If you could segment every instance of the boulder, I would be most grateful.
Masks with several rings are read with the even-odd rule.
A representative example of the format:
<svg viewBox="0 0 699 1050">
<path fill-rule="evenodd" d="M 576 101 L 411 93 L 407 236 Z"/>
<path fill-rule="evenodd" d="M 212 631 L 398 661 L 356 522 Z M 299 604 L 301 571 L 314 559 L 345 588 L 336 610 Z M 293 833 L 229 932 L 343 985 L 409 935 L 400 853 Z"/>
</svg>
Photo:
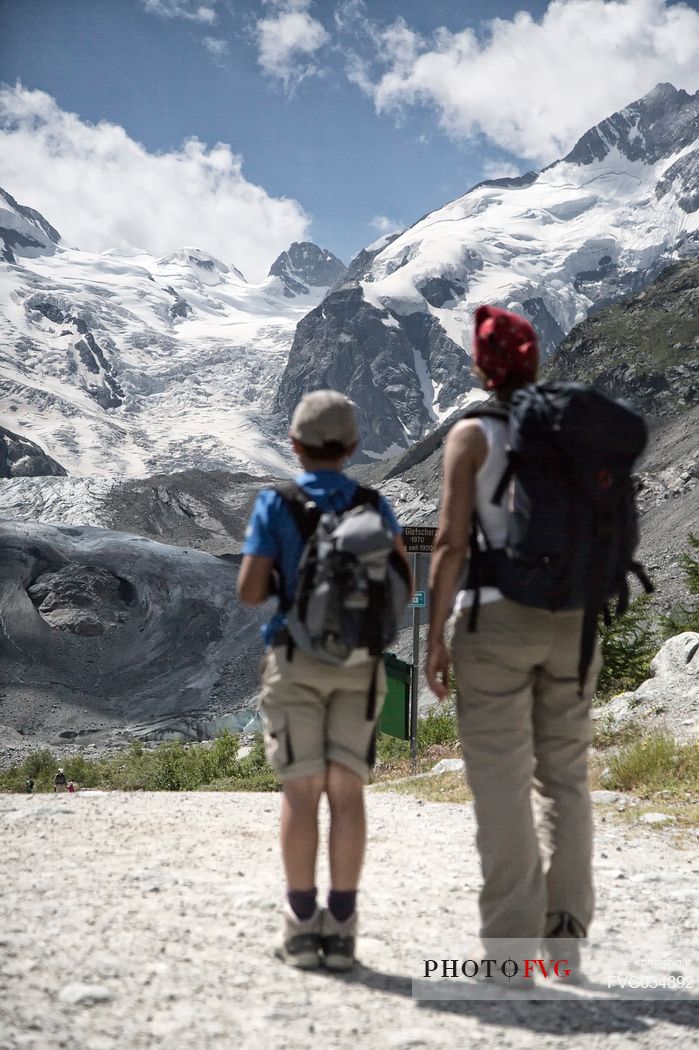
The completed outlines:
<svg viewBox="0 0 699 1050">
<path fill-rule="evenodd" d="M 464 774 L 465 765 L 463 759 L 448 759 L 444 758 L 434 765 L 430 771 L 430 775 L 440 775 L 448 773 Z"/>
<path fill-rule="evenodd" d="M 636 690 L 618 695 L 602 707 L 595 709 L 593 717 L 610 719 L 612 725 L 620 726 L 629 722 L 641 722 L 645 728 L 668 733 L 682 742 L 699 740 L 699 632 L 685 632 L 669 639 L 655 656 L 651 664 L 651 677 Z"/>
</svg>

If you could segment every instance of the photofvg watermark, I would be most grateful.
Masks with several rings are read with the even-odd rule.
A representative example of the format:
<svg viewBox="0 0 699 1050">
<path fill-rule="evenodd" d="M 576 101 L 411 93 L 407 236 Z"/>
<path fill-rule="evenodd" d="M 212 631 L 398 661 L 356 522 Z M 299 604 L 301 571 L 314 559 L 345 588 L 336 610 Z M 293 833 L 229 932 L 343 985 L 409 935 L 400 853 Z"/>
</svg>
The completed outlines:
<svg viewBox="0 0 699 1050">
<path fill-rule="evenodd" d="M 643 938 L 633 944 L 610 945 L 603 942 L 562 938 L 539 944 L 530 940 L 494 939 L 482 946 L 473 946 L 465 952 L 439 950 L 426 952 L 413 964 L 412 998 L 425 1000 L 471 999 L 507 997 L 513 993 L 520 997 L 533 999 L 570 998 L 699 1000 L 699 946 L 693 945 L 652 948 Z"/>
</svg>

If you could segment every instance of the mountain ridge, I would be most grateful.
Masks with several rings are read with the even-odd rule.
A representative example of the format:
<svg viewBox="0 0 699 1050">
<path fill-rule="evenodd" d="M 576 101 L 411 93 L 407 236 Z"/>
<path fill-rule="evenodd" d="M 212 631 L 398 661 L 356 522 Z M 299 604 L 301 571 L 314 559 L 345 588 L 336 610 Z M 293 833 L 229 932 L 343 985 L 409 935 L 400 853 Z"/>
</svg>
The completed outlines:
<svg viewBox="0 0 699 1050">
<path fill-rule="evenodd" d="M 524 313 L 537 328 L 545 355 L 551 354 L 570 329 L 589 314 L 649 284 L 670 261 L 699 254 L 699 92 L 692 95 L 666 84 L 586 132 L 567 156 L 542 170 L 512 179 L 485 181 L 351 262 L 346 278 L 299 324 L 275 400 L 275 408 L 285 419 L 305 390 L 331 379 L 361 406 L 382 404 L 382 426 L 377 433 L 370 410 L 362 413 L 362 443 L 369 459 L 384 455 L 387 448 L 406 447 L 470 397 L 475 386 L 470 375 L 471 313 L 484 300 Z M 392 344 L 400 365 L 399 374 L 382 378 L 373 363 Z M 368 335 L 384 327 L 384 346 Z M 362 293 L 348 297 L 349 284 Z"/>
</svg>

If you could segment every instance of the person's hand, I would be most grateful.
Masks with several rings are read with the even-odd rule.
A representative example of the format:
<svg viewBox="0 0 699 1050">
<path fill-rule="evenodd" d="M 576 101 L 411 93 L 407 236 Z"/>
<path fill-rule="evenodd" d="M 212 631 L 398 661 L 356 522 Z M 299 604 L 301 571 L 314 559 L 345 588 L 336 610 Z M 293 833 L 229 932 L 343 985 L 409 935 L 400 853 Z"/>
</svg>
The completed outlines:
<svg viewBox="0 0 699 1050">
<path fill-rule="evenodd" d="M 428 650 L 425 665 L 425 673 L 428 684 L 431 690 L 440 701 L 446 699 L 449 693 L 449 671 L 451 662 L 449 652 L 445 642 L 442 639 L 428 643 Z"/>
</svg>

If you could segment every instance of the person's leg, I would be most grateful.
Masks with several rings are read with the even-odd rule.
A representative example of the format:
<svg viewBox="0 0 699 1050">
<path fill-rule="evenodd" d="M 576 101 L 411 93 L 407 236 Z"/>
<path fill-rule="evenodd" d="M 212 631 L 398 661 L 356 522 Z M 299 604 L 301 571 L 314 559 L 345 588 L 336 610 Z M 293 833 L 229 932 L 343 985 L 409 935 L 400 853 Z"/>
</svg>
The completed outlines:
<svg viewBox="0 0 699 1050">
<path fill-rule="evenodd" d="M 457 709 L 468 782 L 474 795 L 478 843 L 484 885 L 480 894 L 481 936 L 484 942 L 502 938 L 539 938 L 543 932 L 546 904 L 545 888 L 531 805 L 534 759 L 531 712 L 534 669 L 545 651 L 538 612 L 504 600 L 481 606 L 476 632 L 467 632 L 468 610 L 457 619 L 452 647 L 457 690 Z"/>
<path fill-rule="evenodd" d="M 329 854 L 331 886 L 332 891 L 345 893 L 357 890 L 364 854 L 366 835 L 366 823 L 362 779 L 356 772 L 336 762 L 329 762 L 327 771 L 326 788 L 330 812 Z"/>
<path fill-rule="evenodd" d="M 283 862 L 288 889 L 294 892 L 306 892 L 314 889 L 318 839 L 318 806 L 325 784 L 325 777 L 322 773 L 310 776 L 284 781 L 281 820 L 281 842 Z"/>
<path fill-rule="evenodd" d="M 534 688 L 534 728 L 536 763 L 535 773 L 538 794 L 537 819 L 548 858 L 546 877 L 548 927 L 554 928 L 562 914 L 571 915 L 586 932 L 592 918 L 594 899 L 592 873 L 592 817 L 587 775 L 588 748 L 591 738 L 590 704 L 600 667 L 600 657 L 597 649 L 581 696 L 579 691 L 578 674 L 582 613 L 557 613 L 552 615 L 550 652 L 538 670 Z"/>
<path fill-rule="evenodd" d="M 283 940 L 276 953 L 288 964 L 301 969 L 313 969 L 319 965 L 321 942 L 321 915 L 315 901 L 315 870 L 318 840 L 318 804 L 325 785 L 324 727 L 325 705 L 322 693 L 316 686 L 308 658 L 298 652 L 290 662 L 283 647 L 267 652 L 263 666 L 260 711 L 265 727 L 265 742 L 268 761 L 278 773 L 283 789 L 281 824 L 282 859 L 287 880 L 287 900 L 284 910 Z"/>
<path fill-rule="evenodd" d="M 386 693 L 386 679 L 383 661 L 368 661 L 363 664 L 338 668 L 328 704 L 326 732 L 328 766 L 326 788 L 330 811 L 329 855 L 331 884 L 327 907 L 322 916 L 322 949 L 326 967 L 335 970 L 349 970 L 354 962 L 357 921 L 356 900 L 365 847 L 366 827 L 363 787 L 368 780 L 374 750 L 376 725 Z"/>
</svg>

